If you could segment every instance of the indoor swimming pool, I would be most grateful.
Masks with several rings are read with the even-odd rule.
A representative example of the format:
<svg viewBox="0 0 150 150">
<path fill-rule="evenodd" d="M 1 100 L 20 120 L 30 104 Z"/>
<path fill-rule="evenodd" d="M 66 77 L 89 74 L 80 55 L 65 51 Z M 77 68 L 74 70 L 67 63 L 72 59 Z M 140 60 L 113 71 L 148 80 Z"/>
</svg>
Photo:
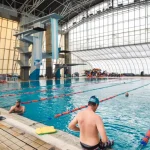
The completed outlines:
<svg viewBox="0 0 150 150">
<path fill-rule="evenodd" d="M 17 99 L 21 99 L 24 104 L 23 105 L 27 108 L 23 116 L 36 121 L 41 122 L 47 125 L 54 126 L 56 128 L 74 135 L 79 137 L 79 133 L 71 131 L 67 128 L 69 123 L 78 112 L 78 111 L 65 115 L 63 115 L 57 118 L 54 118 L 55 115 L 87 104 L 89 99 L 92 95 L 96 95 L 100 100 L 112 96 L 123 93 L 130 90 L 135 89 L 129 93 L 129 97 L 127 97 L 123 94 L 115 97 L 111 99 L 100 104 L 96 113 L 102 117 L 107 132 L 107 136 L 115 141 L 114 150 L 134 150 L 138 148 L 140 140 L 142 139 L 146 132 L 149 128 L 150 119 L 148 116 L 150 108 L 150 99 L 149 101 L 150 93 L 150 80 L 146 79 L 132 78 L 134 79 L 98 79 L 76 78 L 77 79 L 55 80 L 44 80 L 29 82 L 11 83 L 3 85 L 0 85 L 0 106 L 8 110 L 9 110 L 10 106 L 14 105 Z M 150 142 L 145 149 L 148 150 L 150 149 Z"/>
</svg>

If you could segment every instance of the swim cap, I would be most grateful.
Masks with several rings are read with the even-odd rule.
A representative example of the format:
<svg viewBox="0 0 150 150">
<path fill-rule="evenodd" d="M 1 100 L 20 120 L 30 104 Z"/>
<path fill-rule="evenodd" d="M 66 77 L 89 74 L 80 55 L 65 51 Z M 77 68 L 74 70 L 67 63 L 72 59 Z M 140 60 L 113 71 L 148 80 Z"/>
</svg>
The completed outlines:
<svg viewBox="0 0 150 150">
<path fill-rule="evenodd" d="M 89 102 L 92 102 L 97 104 L 98 106 L 99 104 L 99 99 L 95 96 L 91 96 L 89 100 Z"/>
<path fill-rule="evenodd" d="M 19 99 L 15 102 L 21 103 L 21 100 Z"/>
</svg>

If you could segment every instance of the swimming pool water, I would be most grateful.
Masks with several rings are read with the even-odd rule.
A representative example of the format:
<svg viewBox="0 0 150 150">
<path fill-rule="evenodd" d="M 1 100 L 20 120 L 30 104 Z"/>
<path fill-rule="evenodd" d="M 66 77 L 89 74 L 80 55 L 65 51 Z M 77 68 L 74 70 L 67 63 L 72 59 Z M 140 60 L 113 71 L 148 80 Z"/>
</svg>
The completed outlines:
<svg viewBox="0 0 150 150">
<path fill-rule="evenodd" d="M 70 93 L 75 92 L 88 90 L 112 85 L 112 87 L 104 88 L 98 90 L 90 91 L 84 93 L 72 95 L 72 96 L 34 103 L 26 104 L 26 112 L 23 116 L 39 122 L 42 122 L 47 125 L 52 125 L 56 128 L 77 136 L 79 136 L 78 132 L 69 131 L 68 126 L 69 122 L 73 119 L 77 112 L 66 115 L 59 118 L 54 119 L 50 120 L 47 118 L 54 118 L 54 115 L 83 105 L 86 105 L 91 95 L 96 95 L 101 99 L 109 97 L 146 84 L 150 82 L 150 80 L 127 79 L 125 80 L 115 80 L 111 83 L 110 80 L 90 79 L 86 79 L 82 78 L 80 79 L 57 80 L 55 81 L 49 80 L 45 81 L 45 80 L 30 82 L 11 83 L 3 85 L 0 85 L 0 91 L 7 89 L 20 88 L 25 88 L 22 90 L 20 90 L 0 92 L 0 96 L 7 94 L 16 94 L 20 92 L 28 92 L 46 89 L 48 89 L 50 91 L 43 92 L 39 92 L 32 94 L 24 94 L 10 97 L 6 97 L 0 98 L 0 107 L 9 106 L 14 105 L 16 100 L 21 98 L 22 102 L 39 99 L 42 97 L 47 97 L 57 95 Z M 123 95 L 117 97 L 113 99 L 101 103 L 96 113 L 102 117 L 103 119 L 107 134 L 109 138 L 115 140 L 114 150 L 136 150 L 138 146 L 141 139 L 150 127 L 150 119 L 149 115 L 150 105 L 150 101 L 149 99 L 150 95 L 149 91 L 150 89 L 150 85 L 137 90 L 131 92 L 128 98 Z M 56 88 L 64 88 L 59 90 L 53 91 L 50 90 L 53 87 L 51 85 Z M 150 142 L 145 149 L 148 150 L 150 149 Z M 66 88 L 63 87 L 70 87 L 72 86 L 78 86 L 73 88 Z M 128 82 L 137 80 L 136 82 L 128 83 Z M 123 83 L 116 86 L 114 85 L 121 83 Z M 10 107 L 6 107 L 7 111 Z M 36 89 L 31 87 L 36 86 Z M 89 85 L 84 86 L 86 83 Z M 97 84 L 92 84 L 96 82 Z"/>
</svg>

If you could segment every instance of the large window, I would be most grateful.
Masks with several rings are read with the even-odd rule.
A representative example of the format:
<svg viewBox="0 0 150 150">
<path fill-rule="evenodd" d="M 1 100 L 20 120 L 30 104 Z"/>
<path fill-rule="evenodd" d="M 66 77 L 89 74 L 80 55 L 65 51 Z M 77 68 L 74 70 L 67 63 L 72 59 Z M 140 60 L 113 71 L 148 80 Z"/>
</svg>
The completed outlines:
<svg viewBox="0 0 150 150">
<path fill-rule="evenodd" d="M 17 64 L 12 60 L 18 59 L 19 55 L 19 53 L 14 51 L 14 47 L 16 47 L 17 43 L 16 44 L 16 39 L 13 35 L 13 30 L 17 30 L 18 26 L 18 22 L 10 20 L 3 18 L 0 17 L 0 74 L 5 74 L 18 73 L 18 74 L 20 73 L 19 70 L 20 69 L 18 64 Z M 15 73 L 14 71 L 15 69 Z"/>
<path fill-rule="evenodd" d="M 93 69 L 91 64 L 86 61 L 83 60 L 76 56 L 72 54 L 71 57 L 71 63 L 74 64 L 79 64 L 81 65 L 73 66 L 71 68 L 71 73 L 74 74 L 76 72 L 78 72 L 80 76 L 84 75 L 85 71 L 85 70 L 92 69 Z"/>
<path fill-rule="evenodd" d="M 149 1 L 138 1 L 137 3 L 131 0 L 114 0 L 114 8 L 113 10 L 112 5 L 107 2 L 101 3 L 89 9 L 87 13 L 82 13 L 76 17 L 72 19 L 72 20 L 62 28 L 65 29 L 70 28 L 69 35 L 69 50 L 79 57 L 88 62 L 94 67 L 104 68 L 103 69 L 107 68 L 107 71 L 111 72 L 130 73 L 134 73 L 138 74 L 143 70 L 146 74 L 150 74 L 150 69 L 148 65 L 150 58 L 150 44 L 149 46 L 150 38 L 150 5 Z M 74 22 L 76 22 L 76 27 L 72 27 Z M 86 19 L 84 18 L 89 18 L 85 21 L 82 21 Z M 77 25 L 78 21 L 80 25 Z"/>
</svg>

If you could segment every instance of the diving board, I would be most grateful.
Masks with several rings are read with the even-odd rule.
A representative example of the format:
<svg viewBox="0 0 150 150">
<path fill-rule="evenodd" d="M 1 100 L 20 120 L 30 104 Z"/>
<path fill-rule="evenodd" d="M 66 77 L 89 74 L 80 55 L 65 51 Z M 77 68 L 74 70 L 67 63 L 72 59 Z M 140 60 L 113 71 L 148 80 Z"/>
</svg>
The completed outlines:
<svg viewBox="0 0 150 150">
<path fill-rule="evenodd" d="M 62 18 L 63 17 L 55 13 L 50 14 L 48 15 L 35 20 L 23 25 L 20 26 L 23 27 L 27 27 L 31 26 L 36 23 L 41 22 L 42 24 L 49 23 L 49 18 L 54 18 L 58 20 Z"/>
<path fill-rule="evenodd" d="M 13 35 L 16 36 L 16 37 L 21 35 L 28 36 L 32 34 L 34 34 L 38 32 L 42 32 L 47 30 L 45 28 L 36 27 L 39 29 L 40 28 L 40 30 L 36 30 L 36 28 L 29 29 L 25 31 L 16 33 Z"/>
<path fill-rule="evenodd" d="M 59 68 L 61 68 L 73 66 L 82 65 L 87 65 L 83 63 L 84 64 L 53 64 Z"/>
</svg>

